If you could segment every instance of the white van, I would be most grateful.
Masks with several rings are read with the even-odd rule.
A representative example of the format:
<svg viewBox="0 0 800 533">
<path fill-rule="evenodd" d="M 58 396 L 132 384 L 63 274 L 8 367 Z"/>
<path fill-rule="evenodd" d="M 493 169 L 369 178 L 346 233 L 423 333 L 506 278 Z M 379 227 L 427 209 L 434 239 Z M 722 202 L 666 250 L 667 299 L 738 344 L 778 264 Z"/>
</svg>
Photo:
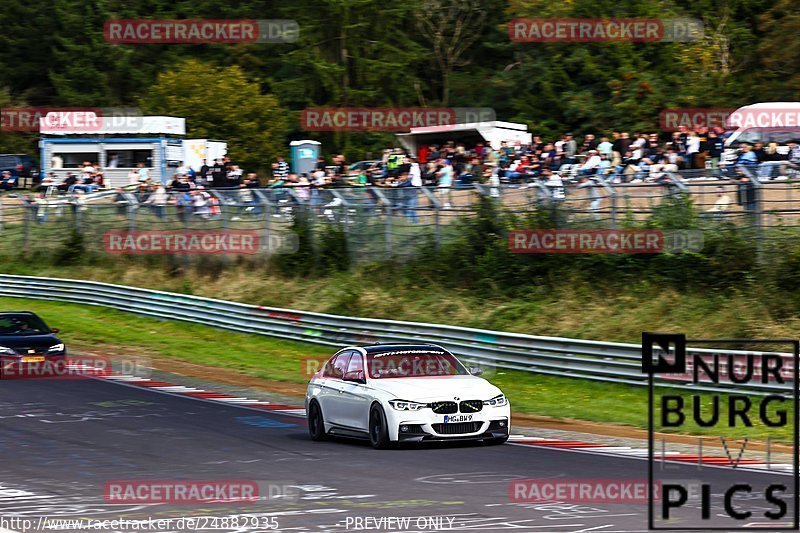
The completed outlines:
<svg viewBox="0 0 800 533">
<path fill-rule="evenodd" d="M 722 159 L 723 163 L 731 164 L 735 162 L 738 151 L 742 144 L 752 145 L 759 142 L 765 146 L 773 142 L 778 143 L 777 152 L 782 155 L 786 155 L 789 149 L 787 145 L 790 142 L 800 143 L 800 102 L 763 102 L 741 107 L 734 112 L 725 120 L 729 130 L 735 128 L 725 141 L 725 149 Z"/>
<path fill-rule="evenodd" d="M 735 148 L 744 143 L 751 144 L 758 142 L 765 144 L 775 142 L 785 146 L 789 141 L 800 142 L 800 102 L 765 102 L 745 106 L 738 109 L 727 118 L 726 123 L 736 128 L 725 141 L 726 148 Z"/>
</svg>

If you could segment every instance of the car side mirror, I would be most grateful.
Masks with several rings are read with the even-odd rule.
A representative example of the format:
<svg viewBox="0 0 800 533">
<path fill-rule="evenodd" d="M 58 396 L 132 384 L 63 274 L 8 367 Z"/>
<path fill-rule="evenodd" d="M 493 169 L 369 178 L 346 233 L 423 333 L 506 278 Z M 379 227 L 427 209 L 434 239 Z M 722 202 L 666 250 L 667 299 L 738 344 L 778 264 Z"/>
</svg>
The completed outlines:
<svg viewBox="0 0 800 533">
<path fill-rule="evenodd" d="M 483 369 L 479 367 L 472 367 L 468 368 L 469 373 L 474 376 L 479 376 L 483 374 Z"/>
<path fill-rule="evenodd" d="M 353 382 L 362 384 L 366 384 L 366 380 L 363 371 L 356 371 L 352 372 L 349 372 L 344 375 L 343 380 L 349 382 Z"/>
<path fill-rule="evenodd" d="M 54 333 L 58 333 L 60 332 L 60 328 L 51 328 L 51 332 Z"/>
</svg>

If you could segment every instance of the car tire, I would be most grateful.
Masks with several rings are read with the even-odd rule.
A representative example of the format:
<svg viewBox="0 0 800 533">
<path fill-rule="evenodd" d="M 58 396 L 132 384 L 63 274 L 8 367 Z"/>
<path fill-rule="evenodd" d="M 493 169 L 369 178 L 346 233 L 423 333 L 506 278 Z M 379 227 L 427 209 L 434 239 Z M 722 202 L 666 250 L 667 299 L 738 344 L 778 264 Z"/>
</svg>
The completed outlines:
<svg viewBox="0 0 800 533">
<path fill-rule="evenodd" d="M 327 436 L 325 429 L 323 415 L 320 407 L 317 402 L 313 402 L 309 405 L 308 424 L 309 435 L 313 441 L 321 441 L 326 440 Z"/>
<path fill-rule="evenodd" d="M 504 436 L 502 437 L 486 439 L 485 438 L 484 443 L 487 445 L 498 445 L 503 444 L 508 440 L 508 436 Z"/>
<path fill-rule="evenodd" d="M 369 435 L 370 443 L 374 449 L 385 449 L 389 447 L 390 443 L 387 423 L 385 414 L 382 407 L 376 404 L 370 409 L 369 426 Z"/>
</svg>

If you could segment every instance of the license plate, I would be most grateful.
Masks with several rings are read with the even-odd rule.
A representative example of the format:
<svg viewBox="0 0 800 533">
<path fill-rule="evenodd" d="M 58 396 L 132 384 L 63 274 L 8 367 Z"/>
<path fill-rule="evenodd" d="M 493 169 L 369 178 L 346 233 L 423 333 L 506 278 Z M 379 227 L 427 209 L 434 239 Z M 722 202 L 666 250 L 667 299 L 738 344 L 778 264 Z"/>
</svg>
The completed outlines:
<svg viewBox="0 0 800 533">
<path fill-rule="evenodd" d="M 469 414 L 470 415 L 444 415 L 444 423 L 450 423 L 469 422 L 473 420 L 473 415 Z"/>
<path fill-rule="evenodd" d="M 31 363 L 42 362 L 46 361 L 44 356 L 31 356 L 29 357 L 23 357 L 22 360 L 23 363 Z"/>
</svg>

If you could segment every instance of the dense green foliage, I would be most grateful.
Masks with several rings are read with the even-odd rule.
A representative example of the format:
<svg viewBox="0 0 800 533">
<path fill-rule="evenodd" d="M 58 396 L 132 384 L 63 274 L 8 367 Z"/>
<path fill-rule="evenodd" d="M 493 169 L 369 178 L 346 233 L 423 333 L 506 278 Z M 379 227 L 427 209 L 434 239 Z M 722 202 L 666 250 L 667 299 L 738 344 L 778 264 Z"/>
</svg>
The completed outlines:
<svg viewBox="0 0 800 533">
<path fill-rule="evenodd" d="M 427 105 L 494 107 L 500 119 L 526 122 L 533 131 L 549 136 L 570 129 L 578 132 L 657 128 L 659 110 L 670 107 L 735 107 L 757 101 L 797 100 L 800 90 L 800 14 L 796 0 L 579 0 L 557 3 L 541 0 L 413 0 L 395 3 L 372 0 L 321 0 L 286 2 L 246 0 L 232 4 L 221 0 L 122 2 L 118 0 L 64 0 L 44 1 L 7 0 L 0 15 L 0 71 L 4 72 L 0 105 L 139 106 L 148 112 L 187 116 L 189 135 L 229 139 L 233 157 L 256 167 L 286 148 L 287 140 L 308 137 L 299 127 L 298 111 L 310 105 L 364 106 Z M 521 17 L 692 17 L 705 21 L 705 38 L 695 43 L 513 43 L 508 38 L 507 21 Z M 103 39 L 104 22 L 117 18 L 295 19 L 300 25 L 300 40 L 291 44 L 112 45 Z M 349 158 L 359 158 L 392 140 L 383 133 L 310 134 L 324 142 L 325 151 L 344 151 Z M 32 135 L 0 132 L 0 151 L 36 151 Z M 458 21 L 467 21 L 465 30 L 457 34 Z"/>
</svg>

